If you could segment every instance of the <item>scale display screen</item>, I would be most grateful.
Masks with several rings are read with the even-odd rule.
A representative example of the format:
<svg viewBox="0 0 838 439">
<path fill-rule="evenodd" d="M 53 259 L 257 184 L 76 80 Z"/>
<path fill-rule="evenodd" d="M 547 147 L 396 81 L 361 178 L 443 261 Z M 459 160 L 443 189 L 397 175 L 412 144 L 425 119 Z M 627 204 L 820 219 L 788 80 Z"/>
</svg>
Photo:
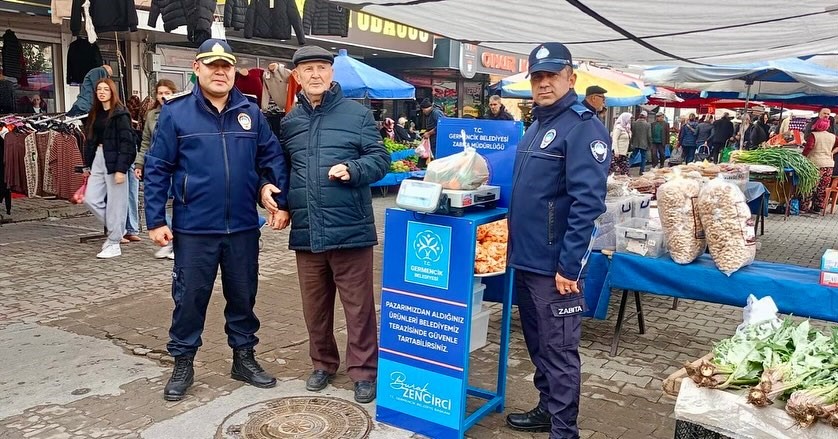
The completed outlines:
<svg viewBox="0 0 838 439">
<path fill-rule="evenodd" d="M 437 183 L 426 182 L 417 180 L 404 180 L 401 184 L 396 200 L 396 204 L 400 207 L 405 209 L 428 213 L 436 211 L 439 206 L 439 202 L 442 191 L 442 186 Z"/>
</svg>

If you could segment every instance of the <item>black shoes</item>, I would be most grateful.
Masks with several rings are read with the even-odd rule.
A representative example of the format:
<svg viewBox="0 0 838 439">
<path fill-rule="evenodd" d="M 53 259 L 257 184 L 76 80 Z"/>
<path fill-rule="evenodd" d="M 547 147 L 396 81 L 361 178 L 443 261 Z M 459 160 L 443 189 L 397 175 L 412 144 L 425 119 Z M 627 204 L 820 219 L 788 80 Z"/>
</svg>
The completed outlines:
<svg viewBox="0 0 838 439">
<path fill-rule="evenodd" d="M 306 389 L 309 391 L 318 391 L 323 390 L 334 377 L 334 374 L 328 374 L 326 371 L 317 369 L 312 373 L 307 380 L 306 385 Z"/>
<path fill-rule="evenodd" d="M 193 384 L 194 376 L 193 361 L 195 357 L 187 356 L 175 357 L 175 365 L 171 376 L 164 389 L 164 399 L 167 401 L 180 401 L 185 395 L 186 390 Z"/>
<path fill-rule="evenodd" d="M 275 378 L 267 373 L 256 361 L 253 348 L 247 348 L 234 350 L 233 361 L 231 372 L 231 377 L 237 380 L 243 381 L 256 387 L 263 388 L 270 388 L 275 386 L 277 382 Z"/>
<path fill-rule="evenodd" d="M 375 383 L 371 381 L 359 381 L 355 383 L 354 392 L 354 398 L 356 402 L 364 404 L 372 402 L 376 397 L 376 390 Z"/>
<path fill-rule="evenodd" d="M 552 426 L 551 415 L 539 406 L 525 413 L 513 413 L 508 415 L 506 419 L 507 424 L 513 429 L 531 432 L 549 432 Z"/>
</svg>

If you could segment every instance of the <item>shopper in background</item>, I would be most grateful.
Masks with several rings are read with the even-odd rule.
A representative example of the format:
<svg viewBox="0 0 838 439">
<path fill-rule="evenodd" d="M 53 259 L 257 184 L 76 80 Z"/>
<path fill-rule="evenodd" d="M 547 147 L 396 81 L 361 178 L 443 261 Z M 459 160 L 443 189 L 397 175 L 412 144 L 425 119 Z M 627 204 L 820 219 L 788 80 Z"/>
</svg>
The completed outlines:
<svg viewBox="0 0 838 439">
<path fill-rule="evenodd" d="M 103 66 L 92 69 L 86 74 L 79 90 L 79 94 L 71 109 L 67 113 L 67 117 L 74 117 L 83 115 L 90 112 L 95 100 L 96 87 L 101 79 L 110 78 L 113 74 L 111 66 L 105 63 Z M 118 99 L 118 92 L 115 88 L 114 93 Z"/>
<path fill-rule="evenodd" d="M 428 139 L 430 143 L 432 156 L 436 156 L 437 134 L 437 126 L 439 122 L 444 116 L 443 111 L 434 106 L 430 100 L 426 98 L 419 104 L 421 109 L 418 126 L 419 131 L 423 139 Z M 418 164 L 419 168 L 424 168 L 427 163 L 427 159 L 420 157 Z"/>
<path fill-rule="evenodd" d="M 384 139 L 388 138 L 397 142 L 408 142 L 412 139 L 406 129 L 400 125 L 397 125 L 393 119 L 389 118 L 385 118 L 380 131 L 382 138 Z"/>
<path fill-rule="evenodd" d="M 118 98 L 116 86 L 112 80 L 105 78 L 98 81 L 95 86 L 96 100 L 91 106 L 86 128 L 87 140 L 84 157 L 86 169 L 89 176 L 84 202 L 94 215 L 107 228 L 107 238 L 97 258 L 112 258 L 121 255 L 120 243 L 125 233 L 125 225 L 128 212 L 128 187 L 125 177 L 136 157 L 136 143 L 129 113 Z"/>
<path fill-rule="evenodd" d="M 504 105 L 503 105 L 501 97 L 496 95 L 492 95 L 489 99 L 489 111 L 484 115 L 484 119 L 493 120 L 504 120 L 511 121 L 515 118 L 509 113 Z"/>
<path fill-rule="evenodd" d="M 706 148 L 709 152 L 711 148 L 710 141 L 712 135 L 713 125 L 713 116 L 708 114 L 709 115 L 704 115 L 700 118 L 696 135 L 696 145 L 698 149 Z"/>
<path fill-rule="evenodd" d="M 155 101 L 153 106 L 146 114 L 140 147 L 134 165 L 134 172 L 135 176 L 138 180 L 142 180 L 143 176 L 143 168 L 145 161 L 145 154 L 149 151 L 153 134 L 158 120 L 161 109 L 165 99 L 178 91 L 173 81 L 166 79 L 160 79 L 155 86 Z M 173 245 L 170 241 L 169 243 L 157 250 L 154 256 L 159 259 L 166 258 L 174 260 Z M 166 219 L 167 224 L 171 229 L 171 217 L 167 214 Z"/>
<path fill-rule="evenodd" d="M 610 172 L 617 175 L 629 175 L 630 167 L 628 156 L 632 133 L 631 128 L 632 117 L 631 113 L 623 112 L 617 119 L 611 134 L 611 139 L 613 155 L 610 167 Z"/>
<path fill-rule="evenodd" d="M 734 135 L 734 126 L 729 116 L 726 112 L 722 117 L 713 123 L 713 127 L 711 141 L 712 146 L 711 155 L 714 163 L 720 163 L 721 155 L 722 151 L 729 141 L 735 140 Z"/>
<path fill-rule="evenodd" d="M 697 144 L 698 124 L 696 121 L 696 116 L 694 113 L 690 113 L 687 120 L 681 124 L 681 127 L 678 136 L 678 146 L 682 148 L 682 156 L 685 164 L 688 164 L 694 161 Z"/>
<path fill-rule="evenodd" d="M 752 127 L 750 114 L 744 113 L 740 118 L 741 122 L 736 132 L 735 140 L 738 142 L 738 148 L 741 150 L 750 150 L 750 136 Z"/>
<path fill-rule="evenodd" d="M 770 130 L 769 121 L 769 115 L 767 112 L 761 114 L 753 125 L 749 139 L 751 148 L 758 148 L 769 139 L 768 134 Z"/>
<path fill-rule="evenodd" d="M 656 167 L 663 168 L 666 161 L 666 146 L 669 142 L 669 125 L 662 110 L 656 114 L 655 121 L 651 125 L 651 153 L 652 167 Z"/>
<path fill-rule="evenodd" d="M 806 138 L 803 153 L 819 170 L 819 183 L 812 194 L 806 194 L 800 208 L 809 208 L 810 212 L 819 213 L 824 207 L 824 200 L 826 191 L 831 183 L 834 165 L 834 156 L 838 151 L 838 137 L 830 131 L 829 108 L 824 108 L 819 113 L 818 119 L 812 124 L 811 132 Z"/>
<path fill-rule="evenodd" d="M 596 113 L 598 113 L 605 108 L 607 90 L 597 85 L 587 87 L 585 98 L 583 102 L 585 106 Z"/>
<path fill-rule="evenodd" d="M 645 172 L 646 156 L 647 152 L 651 147 L 652 140 L 651 133 L 651 127 L 647 120 L 648 114 L 645 110 L 640 112 L 638 119 L 631 124 L 631 135 L 630 146 L 633 155 L 635 150 L 640 152 L 635 153 L 640 155 L 640 176 Z"/>
</svg>

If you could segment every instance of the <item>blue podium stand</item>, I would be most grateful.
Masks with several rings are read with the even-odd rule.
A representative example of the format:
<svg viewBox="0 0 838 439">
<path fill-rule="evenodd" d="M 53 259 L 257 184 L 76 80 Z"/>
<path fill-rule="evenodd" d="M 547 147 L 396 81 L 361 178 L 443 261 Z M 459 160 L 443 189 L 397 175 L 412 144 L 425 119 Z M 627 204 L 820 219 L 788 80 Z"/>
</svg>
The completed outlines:
<svg viewBox="0 0 838 439">
<path fill-rule="evenodd" d="M 503 412 L 511 314 L 512 275 L 503 276 L 508 280 L 504 290 L 497 385 L 495 389 L 481 389 L 468 385 L 469 363 L 473 308 L 473 278 L 477 226 L 506 218 L 507 209 L 487 209 L 457 217 L 427 214 L 391 208 L 386 211 L 385 226 L 378 388 L 376 415 L 377 421 L 413 431 L 436 439 L 463 438 L 466 431 L 492 411 Z M 486 400 L 472 414 L 466 415 L 467 400 L 469 396 Z"/>
</svg>

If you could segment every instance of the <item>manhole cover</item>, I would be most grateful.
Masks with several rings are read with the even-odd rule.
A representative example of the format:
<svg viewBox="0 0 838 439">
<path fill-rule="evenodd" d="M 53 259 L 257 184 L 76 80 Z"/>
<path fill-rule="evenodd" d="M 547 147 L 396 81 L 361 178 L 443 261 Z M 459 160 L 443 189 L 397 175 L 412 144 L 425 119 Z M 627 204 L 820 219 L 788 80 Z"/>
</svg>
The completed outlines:
<svg viewBox="0 0 838 439">
<path fill-rule="evenodd" d="M 367 412 L 359 406 L 341 399 L 326 397 L 289 397 L 262 402 L 242 408 L 231 414 L 219 428 L 216 437 L 226 439 L 338 439 L 362 439 L 368 436 L 372 427 L 371 419 Z"/>
</svg>

